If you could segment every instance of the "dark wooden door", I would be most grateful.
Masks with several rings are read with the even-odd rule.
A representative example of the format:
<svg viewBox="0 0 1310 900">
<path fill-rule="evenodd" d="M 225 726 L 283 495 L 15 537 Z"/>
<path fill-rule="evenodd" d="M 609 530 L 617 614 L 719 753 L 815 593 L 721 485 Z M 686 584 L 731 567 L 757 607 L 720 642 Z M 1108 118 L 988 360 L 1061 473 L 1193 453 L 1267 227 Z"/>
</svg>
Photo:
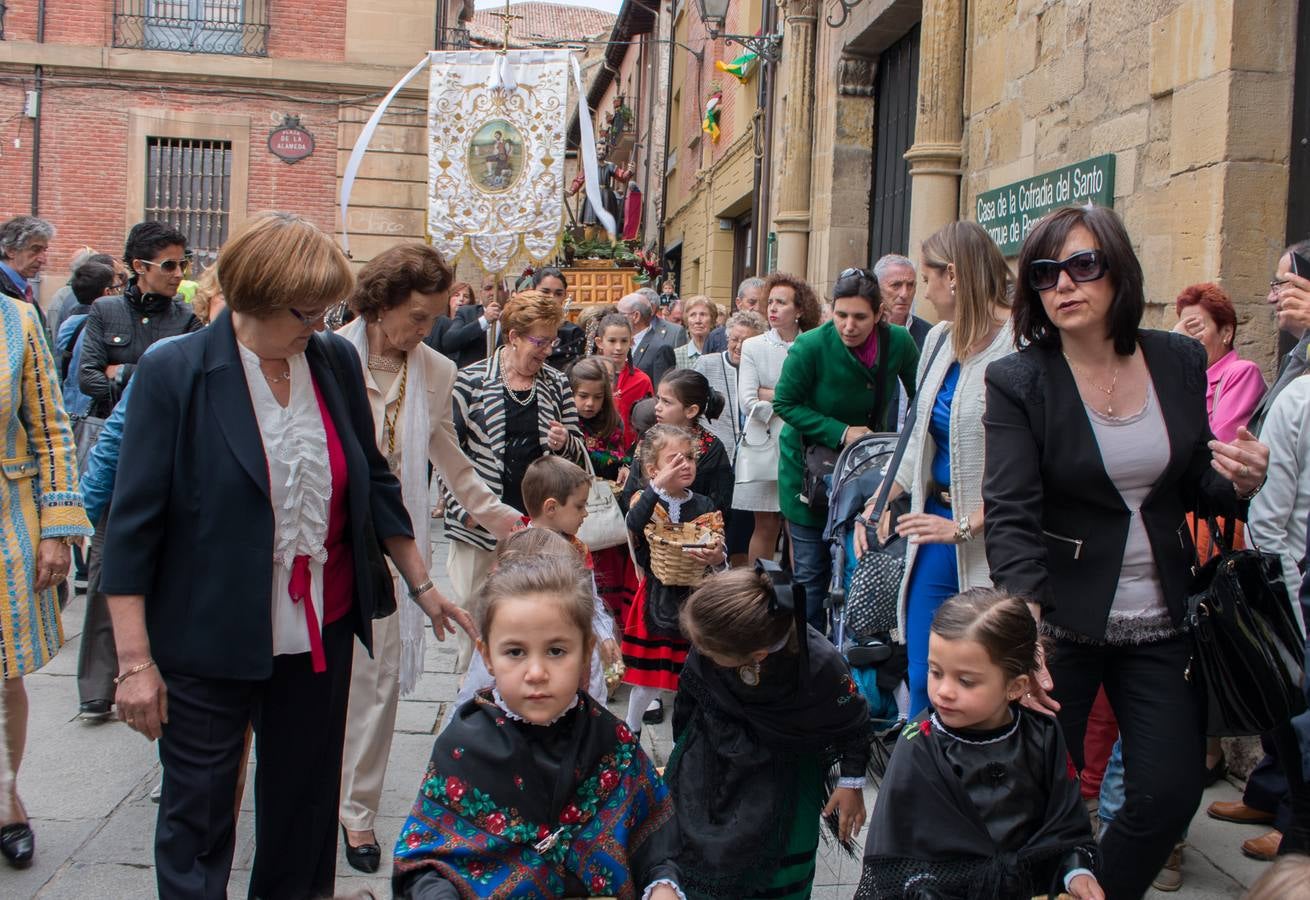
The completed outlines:
<svg viewBox="0 0 1310 900">
<path fill-rule="evenodd" d="M 907 253 L 910 212 L 910 188 L 909 165 L 903 156 L 913 145 L 919 64 L 920 28 L 917 24 L 878 57 L 875 87 L 875 111 L 873 169 L 870 203 L 870 264 L 886 253 Z"/>
</svg>

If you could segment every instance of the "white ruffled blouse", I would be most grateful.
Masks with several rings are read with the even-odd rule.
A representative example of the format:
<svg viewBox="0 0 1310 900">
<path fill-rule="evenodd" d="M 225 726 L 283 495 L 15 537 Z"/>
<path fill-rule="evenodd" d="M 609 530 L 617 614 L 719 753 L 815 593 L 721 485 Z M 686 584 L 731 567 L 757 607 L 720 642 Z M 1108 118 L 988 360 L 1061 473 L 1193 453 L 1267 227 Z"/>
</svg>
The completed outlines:
<svg viewBox="0 0 1310 900">
<path fill-rule="evenodd" d="M 306 356 L 302 353 L 288 359 L 290 370 L 290 401 L 285 408 L 278 403 L 261 370 L 258 355 L 237 342 L 268 465 L 270 493 L 274 516 L 273 579 L 272 596 L 273 655 L 306 653 L 320 646 L 324 608 L 324 566 L 329 555 L 326 546 L 332 490 L 332 479 L 326 432 Z M 312 614 L 290 593 L 297 557 L 307 558 Z"/>
</svg>

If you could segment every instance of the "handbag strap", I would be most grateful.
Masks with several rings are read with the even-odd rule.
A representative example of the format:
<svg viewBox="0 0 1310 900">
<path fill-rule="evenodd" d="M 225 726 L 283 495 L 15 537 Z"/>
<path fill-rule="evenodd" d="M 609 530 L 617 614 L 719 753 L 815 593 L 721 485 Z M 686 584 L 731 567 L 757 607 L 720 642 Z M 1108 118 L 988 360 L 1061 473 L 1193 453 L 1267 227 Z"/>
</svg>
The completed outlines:
<svg viewBox="0 0 1310 900">
<path fill-rule="evenodd" d="M 874 508 L 873 521 L 878 521 L 888 501 L 891 488 L 905 452 L 916 422 L 918 409 L 917 396 L 942 346 L 949 337 L 949 329 L 943 329 L 942 335 L 934 346 L 930 354 L 922 376 L 918 381 L 916 388 L 916 398 L 910 403 L 904 425 L 885 476 L 879 490 Z"/>
<path fill-rule="evenodd" d="M 727 375 L 725 362 L 726 350 L 718 354 L 725 387 L 729 394 L 729 400 L 732 406 L 731 416 L 734 444 L 739 440 L 742 428 L 740 420 L 741 414 L 737 399 L 734 395 L 737 391 L 729 387 L 735 383 L 735 378 L 731 381 Z"/>
</svg>

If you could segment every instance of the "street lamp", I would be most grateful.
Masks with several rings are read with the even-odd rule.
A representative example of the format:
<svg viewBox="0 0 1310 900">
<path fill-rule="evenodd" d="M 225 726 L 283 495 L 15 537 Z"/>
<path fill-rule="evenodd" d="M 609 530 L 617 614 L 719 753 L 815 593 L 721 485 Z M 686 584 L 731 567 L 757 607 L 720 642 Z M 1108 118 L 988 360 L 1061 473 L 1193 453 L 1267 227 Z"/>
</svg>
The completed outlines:
<svg viewBox="0 0 1310 900">
<path fill-rule="evenodd" d="M 727 34 L 720 32 L 725 22 L 730 0 L 696 0 L 700 17 L 705 24 L 712 40 L 722 39 L 730 43 L 737 43 L 756 55 L 767 63 L 777 63 L 781 57 L 781 34 L 755 35 Z"/>
</svg>

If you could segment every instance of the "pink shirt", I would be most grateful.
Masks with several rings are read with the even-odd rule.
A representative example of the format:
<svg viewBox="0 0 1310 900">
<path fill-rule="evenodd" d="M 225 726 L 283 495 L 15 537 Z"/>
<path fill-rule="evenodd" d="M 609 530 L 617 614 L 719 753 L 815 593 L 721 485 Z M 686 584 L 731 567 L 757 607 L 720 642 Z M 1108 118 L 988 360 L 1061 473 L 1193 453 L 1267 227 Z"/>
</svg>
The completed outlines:
<svg viewBox="0 0 1310 900">
<path fill-rule="evenodd" d="M 1218 440 L 1229 442 L 1236 438 L 1238 427 L 1244 427 L 1267 389 L 1258 365 L 1251 361 L 1240 358 L 1235 350 L 1231 350 L 1207 369 L 1208 382 L 1206 398 L 1207 410 L 1212 431 Z"/>
</svg>

